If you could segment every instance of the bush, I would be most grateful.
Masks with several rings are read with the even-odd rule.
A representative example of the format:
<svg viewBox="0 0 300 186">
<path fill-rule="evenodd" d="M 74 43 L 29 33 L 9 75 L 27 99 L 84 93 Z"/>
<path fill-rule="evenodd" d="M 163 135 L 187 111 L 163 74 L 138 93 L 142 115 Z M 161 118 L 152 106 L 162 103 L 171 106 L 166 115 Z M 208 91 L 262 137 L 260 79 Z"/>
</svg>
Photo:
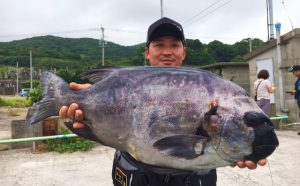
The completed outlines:
<svg viewBox="0 0 300 186">
<path fill-rule="evenodd" d="M 75 137 L 75 138 L 62 139 L 54 140 L 48 140 L 47 145 L 47 150 L 50 151 L 55 151 L 61 153 L 69 152 L 69 153 L 77 151 L 87 151 L 92 149 L 95 145 L 95 143 L 91 141 L 79 137 Z M 60 134 L 68 134 L 70 133 L 68 129 L 64 128 L 60 128 Z"/>
<path fill-rule="evenodd" d="M 28 98 L 31 102 L 32 104 L 37 102 L 41 100 L 43 97 L 43 93 L 42 89 L 40 85 L 39 84 L 36 88 L 32 89 L 28 96 Z"/>
<path fill-rule="evenodd" d="M 83 139 L 79 137 L 74 137 L 76 138 L 70 138 L 62 140 L 48 140 L 47 149 L 50 151 L 56 151 L 60 153 L 80 151 L 86 151 L 90 150 L 94 147 L 95 143 L 88 140 Z"/>
</svg>

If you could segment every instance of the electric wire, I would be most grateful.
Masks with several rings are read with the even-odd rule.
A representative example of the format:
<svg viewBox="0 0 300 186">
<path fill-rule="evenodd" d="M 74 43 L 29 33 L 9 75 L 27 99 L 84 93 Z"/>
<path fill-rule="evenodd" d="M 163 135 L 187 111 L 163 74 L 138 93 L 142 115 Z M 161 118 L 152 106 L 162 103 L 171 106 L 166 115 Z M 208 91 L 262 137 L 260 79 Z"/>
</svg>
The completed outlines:
<svg viewBox="0 0 300 186">
<path fill-rule="evenodd" d="M 288 11 L 285 5 L 285 4 L 284 0 L 282 0 L 282 4 L 284 8 L 288 18 L 291 25 L 292 31 L 294 29 L 293 24 L 288 13 Z"/>
<path fill-rule="evenodd" d="M 196 19 L 195 20 L 190 22 L 186 24 L 184 24 L 184 26 L 188 26 L 192 24 L 193 23 L 194 23 L 199 20 L 202 19 L 207 16 L 211 14 L 217 10 L 221 8 L 226 5 L 232 1 L 234 0 L 230 0 L 228 1 L 227 1 L 214 9 L 211 11 Z"/>
<path fill-rule="evenodd" d="M 201 14 L 207 10 L 215 5 L 219 2 L 223 0 L 219 0 L 215 2 L 210 5 L 206 8 L 202 10 L 195 15 L 183 22 L 185 23 L 182 24 L 186 24 Z"/>
</svg>

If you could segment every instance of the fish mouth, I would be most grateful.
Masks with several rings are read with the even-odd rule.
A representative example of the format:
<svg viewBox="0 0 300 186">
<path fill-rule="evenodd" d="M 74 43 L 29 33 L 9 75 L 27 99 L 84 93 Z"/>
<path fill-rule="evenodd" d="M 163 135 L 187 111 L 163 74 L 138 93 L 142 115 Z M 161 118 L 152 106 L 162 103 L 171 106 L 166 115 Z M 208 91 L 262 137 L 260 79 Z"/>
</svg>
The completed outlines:
<svg viewBox="0 0 300 186">
<path fill-rule="evenodd" d="M 246 112 L 244 116 L 244 121 L 247 126 L 253 128 L 255 137 L 253 142 L 252 143 L 252 152 L 250 155 L 246 156 L 245 157 L 246 160 L 252 160 L 252 161 L 256 162 L 261 159 L 264 159 L 273 153 L 276 148 L 278 147 L 279 143 L 278 139 L 276 135 L 273 127 L 273 123 L 270 120 L 265 114 L 257 112 Z"/>
<path fill-rule="evenodd" d="M 235 162 L 241 160 L 250 160 L 256 162 L 261 159 L 265 159 L 267 157 L 272 154 L 277 147 L 279 143 L 276 135 L 274 131 L 272 122 L 270 120 L 265 114 L 253 111 L 244 113 L 234 112 L 224 117 L 217 115 L 212 114 L 207 116 L 206 121 L 204 127 L 199 129 L 201 135 L 205 135 L 209 137 L 216 152 L 223 159 L 230 162 Z"/>
</svg>

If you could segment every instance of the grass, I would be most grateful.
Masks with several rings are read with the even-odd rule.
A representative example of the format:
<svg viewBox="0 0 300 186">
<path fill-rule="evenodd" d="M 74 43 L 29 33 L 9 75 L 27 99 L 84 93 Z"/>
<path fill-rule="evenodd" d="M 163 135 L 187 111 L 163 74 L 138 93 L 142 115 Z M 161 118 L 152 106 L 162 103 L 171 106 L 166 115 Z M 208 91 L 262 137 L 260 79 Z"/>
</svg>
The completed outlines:
<svg viewBox="0 0 300 186">
<path fill-rule="evenodd" d="M 8 115 L 11 116 L 19 116 L 20 114 L 18 109 L 17 108 L 13 108 L 9 106 L 8 109 Z"/>
<path fill-rule="evenodd" d="M 32 104 L 32 102 L 28 99 L 24 97 L 10 97 L 8 98 L 0 97 L 0 107 L 6 107 L 19 108 L 30 107 Z"/>
</svg>

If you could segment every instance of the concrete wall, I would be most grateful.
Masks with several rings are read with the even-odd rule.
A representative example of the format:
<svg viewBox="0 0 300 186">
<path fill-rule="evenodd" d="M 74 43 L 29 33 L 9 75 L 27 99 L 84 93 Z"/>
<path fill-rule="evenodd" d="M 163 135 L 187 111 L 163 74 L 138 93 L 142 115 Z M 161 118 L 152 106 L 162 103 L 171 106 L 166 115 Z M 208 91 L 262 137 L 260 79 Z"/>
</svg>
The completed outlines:
<svg viewBox="0 0 300 186">
<path fill-rule="evenodd" d="M 39 122 L 39 124 L 31 125 L 30 126 L 25 124 L 25 120 L 13 120 L 11 124 L 11 132 L 12 134 L 11 139 L 27 138 L 30 137 L 42 136 L 42 126 Z M 11 148 L 19 148 L 32 147 L 32 143 L 34 142 L 24 142 L 20 143 L 15 143 L 11 144 Z"/>
<path fill-rule="evenodd" d="M 287 70 L 293 65 L 300 64 L 300 29 L 296 29 L 286 34 L 281 37 L 282 41 L 280 45 L 281 47 L 281 55 L 282 57 L 281 66 L 278 66 L 277 48 L 276 41 L 272 43 L 267 44 L 264 50 L 264 46 L 263 48 L 253 52 L 254 54 L 253 56 L 249 55 L 250 56 L 247 60 L 247 63 L 249 63 L 249 69 L 251 92 L 252 97 L 255 93 L 253 86 L 253 82 L 257 79 L 257 71 L 256 62 L 259 60 L 272 59 L 274 70 L 274 78 L 276 90 L 274 94 L 275 96 L 275 103 L 272 109 L 273 114 L 284 114 L 281 112 L 280 105 L 279 80 L 278 70 L 281 69 L 282 71 L 284 99 L 286 106 L 290 111 L 286 113 L 289 117 L 289 121 L 295 122 L 299 121 L 298 112 L 298 108 L 296 103 L 294 97 L 289 94 L 285 93 L 287 91 L 294 90 L 294 84 L 297 79 L 293 76 L 294 75 Z"/>
<path fill-rule="evenodd" d="M 235 83 L 242 87 L 247 91 L 250 92 L 249 77 L 249 68 L 247 63 L 243 62 L 224 62 L 220 63 L 217 63 L 212 65 L 208 65 L 202 66 L 199 68 L 210 71 L 218 75 L 222 76 L 222 77 Z"/>
</svg>

